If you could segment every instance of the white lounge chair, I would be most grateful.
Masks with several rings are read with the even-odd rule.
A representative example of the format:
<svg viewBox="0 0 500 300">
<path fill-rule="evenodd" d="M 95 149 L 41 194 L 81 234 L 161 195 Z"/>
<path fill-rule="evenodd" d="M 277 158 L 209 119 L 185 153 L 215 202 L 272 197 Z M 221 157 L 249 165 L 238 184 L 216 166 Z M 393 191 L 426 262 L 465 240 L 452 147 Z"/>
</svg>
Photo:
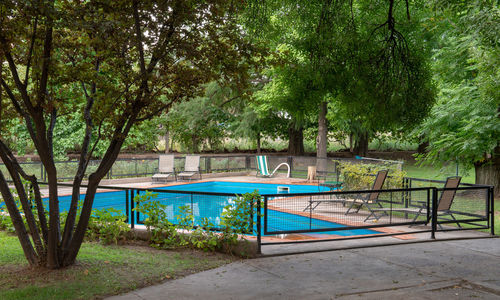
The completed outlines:
<svg viewBox="0 0 500 300">
<path fill-rule="evenodd" d="M 267 177 L 272 177 L 278 169 L 282 166 L 287 166 L 288 170 L 287 175 L 287 179 L 288 177 L 289 179 L 291 170 L 289 165 L 286 163 L 282 163 L 277 166 L 271 174 L 268 169 L 267 156 L 260 155 L 262 156 L 256 156 L 256 158 L 257 176 L 262 175 L 260 176 Z"/>
<path fill-rule="evenodd" d="M 201 179 L 202 179 L 200 169 L 200 156 L 198 155 L 188 155 L 190 156 L 186 156 L 185 161 L 184 171 L 176 175 L 181 178 L 185 178 L 189 177 L 190 180 L 194 175 L 198 173 L 200 178 Z"/>
<path fill-rule="evenodd" d="M 158 173 L 153 175 L 152 178 L 152 182 L 167 182 L 169 177 L 172 175 L 174 175 L 176 181 L 176 177 L 174 165 L 174 155 L 160 155 L 159 158 L 159 162 Z"/>
</svg>

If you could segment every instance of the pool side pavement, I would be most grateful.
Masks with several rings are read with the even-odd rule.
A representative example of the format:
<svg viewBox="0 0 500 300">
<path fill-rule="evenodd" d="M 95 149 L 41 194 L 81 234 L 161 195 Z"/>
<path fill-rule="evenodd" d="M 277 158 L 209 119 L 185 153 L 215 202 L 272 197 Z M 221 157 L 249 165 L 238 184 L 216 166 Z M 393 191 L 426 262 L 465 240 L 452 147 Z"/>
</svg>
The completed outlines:
<svg viewBox="0 0 500 300">
<path fill-rule="evenodd" d="M 239 261 L 225 266 L 138 290 L 122 295 L 109 298 L 114 300 L 161 299 L 403 299 L 467 299 L 471 298 L 484 299 L 500 299 L 500 238 L 495 238 L 476 239 L 381 246 L 293 255 L 269 257 Z"/>
</svg>

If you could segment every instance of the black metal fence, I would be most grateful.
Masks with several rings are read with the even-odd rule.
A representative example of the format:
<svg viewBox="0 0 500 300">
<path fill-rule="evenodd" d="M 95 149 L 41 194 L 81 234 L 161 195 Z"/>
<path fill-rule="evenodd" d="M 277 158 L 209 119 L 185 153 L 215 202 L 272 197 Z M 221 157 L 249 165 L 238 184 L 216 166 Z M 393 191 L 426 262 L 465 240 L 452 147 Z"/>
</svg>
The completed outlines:
<svg viewBox="0 0 500 300">
<path fill-rule="evenodd" d="M 354 239 L 422 233 L 430 233 L 432 238 L 439 231 L 447 231 L 481 229 L 489 229 L 494 236 L 494 209 L 493 186 L 466 185 L 453 189 L 426 187 L 354 191 L 339 191 L 312 193 L 262 195 L 262 200 L 252 204 L 254 213 L 249 219 L 256 234 L 259 248 L 264 245 L 318 242 L 347 239 Z M 237 195 L 229 193 L 217 193 L 155 189 L 129 188 L 104 186 L 99 188 L 93 208 L 113 207 L 125 213 L 132 228 L 137 224 L 143 224 L 147 216 L 135 210 L 141 203 L 134 197 L 145 194 L 148 190 L 157 196 L 146 201 L 157 201 L 164 205 L 164 212 L 170 222 L 174 224 L 180 222 L 181 209 L 187 207 L 192 215 L 193 225 L 199 226 L 204 218 L 210 222 L 212 228 L 220 228 L 222 214 L 226 206 L 233 204 Z M 450 207 L 443 209 L 437 206 L 442 193 L 449 190 L 454 190 L 455 194 Z M 287 235 L 290 239 L 267 241 L 261 237 Z M 61 196 L 60 201 L 61 209 L 69 205 L 70 196 Z M 59 184 L 64 187 L 71 184 Z M 303 236 L 297 240 L 297 235 Z"/>
<path fill-rule="evenodd" d="M 127 206 L 127 219 L 130 219 L 131 228 L 136 224 L 144 224 L 145 219 L 149 216 L 135 211 L 134 208 L 151 201 L 156 201 L 164 206 L 164 212 L 168 220 L 173 224 L 178 225 L 185 216 L 186 212 L 185 208 L 188 208 L 193 222 L 193 227 L 202 226 L 204 219 L 209 222 L 211 229 L 221 229 L 222 214 L 226 206 L 232 204 L 237 195 L 226 193 L 214 193 L 206 192 L 184 191 L 153 189 L 130 189 L 130 205 Z M 133 200 L 138 195 L 142 195 L 148 191 L 153 193 L 157 196 L 141 203 Z"/>
<path fill-rule="evenodd" d="M 335 232 L 335 234 L 343 235 L 343 231 L 347 231 L 372 228 L 392 226 L 427 224 L 431 218 L 430 209 L 421 209 L 421 218 L 410 219 L 405 218 L 404 214 L 398 215 L 396 211 L 405 209 L 409 213 L 416 209 L 425 207 L 431 207 L 432 188 L 417 188 L 415 189 L 402 189 L 330 192 L 325 193 L 264 195 L 264 234 L 279 234 Z M 370 234 L 360 230 L 359 235 Z"/>
<path fill-rule="evenodd" d="M 290 194 L 264 195 L 263 235 L 278 234 L 300 234 L 323 233 L 333 234 L 338 240 L 345 236 L 371 237 L 428 232 L 433 236 L 436 231 L 445 231 L 479 229 L 491 229 L 491 234 L 494 234 L 494 211 L 493 188 L 488 186 L 470 186 L 453 189 L 439 189 L 432 187 L 357 191 L 344 191 L 308 194 Z M 442 210 L 437 204 L 442 192 L 454 189 L 456 193 L 450 207 Z M 331 241 L 331 237 L 314 235 L 316 239 L 301 242 L 308 242 Z M 405 226 L 405 230 L 400 232 L 385 229 L 397 226 Z M 285 240 L 285 242 L 262 243 L 262 245 L 296 243 Z M 376 231 L 362 231 L 369 228 Z"/>
<path fill-rule="evenodd" d="M 433 238 L 437 231 L 446 231 L 480 229 L 489 229 L 494 236 L 494 202 L 493 187 L 462 183 L 458 188 L 450 189 L 443 188 L 445 181 L 410 178 L 404 178 L 401 184 L 402 188 L 378 190 L 338 191 L 312 193 L 262 195 L 262 200 L 251 204 L 257 213 L 248 220 L 255 223 L 259 250 L 261 245 L 316 242 L 346 239 L 353 239 L 429 232 Z M 231 205 L 237 196 L 229 193 L 215 193 L 158 189 L 149 189 L 100 186 L 94 204 L 94 208 L 112 207 L 123 211 L 132 227 L 138 224 L 143 224 L 146 216 L 134 210 L 140 204 L 134 200 L 137 195 L 143 195 L 147 190 L 158 195 L 149 201 L 157 201 L 164 205 L 167 218 L 175 224 L 182 207 L 188 207 L 196 225 L 200 225 L 200 221 L 205 217 L 216 229 L 220 225 L 222 212 L 227 205 Z M 228 170 L 228 168 L 246 170 L 255 166 L 253 156 L 247 156 L 237 164 L 229 165 L 219 156 L 213 162 L 211 157 L 205 159 L 205 170 Z M 303 235 L 302 240 L 262 241 L 262 236 Z M 444 192 L 450 190 L 455 192 L 450 206 L 445 209 L 439 207 L 439 200 Z M 63 211 L 69 205 L 70 196 L 65 196 L 61 192 L 60 206 Z M 307 168 L 308 162 L 297 163 L 292 161 L 298 170 Z M 71 187 L 71 184 L 60 184 L 61 187 Z M 402 225 L 406 230 L 400 230 Z"/>
</svg>

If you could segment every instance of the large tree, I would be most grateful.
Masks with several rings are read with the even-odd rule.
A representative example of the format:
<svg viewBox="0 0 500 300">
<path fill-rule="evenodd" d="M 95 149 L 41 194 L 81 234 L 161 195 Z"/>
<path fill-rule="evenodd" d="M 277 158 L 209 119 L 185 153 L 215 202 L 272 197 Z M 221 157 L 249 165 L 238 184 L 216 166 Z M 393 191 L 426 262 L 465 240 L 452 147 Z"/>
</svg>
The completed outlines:
<svg viewBox="0 0 500 300">
<path fill-rule="evenodd" d="M 0 61 L 1 65 L 0 156 L 15 187 L 15 193 L 10 191 L 5 173 L 0 172 L 0 190 L 29 264 L 57 269 L 74 263 L 83 240 L 98 185 L 114 163 L 127 136 L 134 125 L 167 109 L 174 103 L 191 98 L 199 92 L 201 85 L 215 79 L 245 82 L 249 63 L 239 64 L 243 60 L 250 63 L 252 47 L 243 42 L 240 29 L 233 21 L 238 5 L 224 0 L 190 1 L 40 1 L 32 2 L 5 0 L 0 3 Z M 79 117 L 86 127 L 81 139 L 81 152 L 73 184 L 71 202 L 64 228 L 61 228 L 54 146 L 57 140 L 53 133 L 60 117 L 74 111 L 79 112 Z M 13 119 L 23 122 L 47 172 L 48 190 L 48 207 L 44 206 L 37 177 L 25 172 L 4 140 L 3 134 Z M 107 145 L 100 164 L 88 177 L 88 185 L 79 216 L 77 210 L 81 185 L 94 150 L 100 142 Z M 30 201 L 23 180 L 32 185 L 34 193 L 34 211 L 30 207 Z M 26 224 L 15 202 L 16 196 L 20 201 Z M 80 93 L 74 93 L 77 86 Z"/>
<path fill-rule="evenodd" d="M 335 112 L 342 112 L 333 120 L 349 118 L 349 128 L 355 136 L 357 154 L 366 154 L 369 136 L 376 132 L 407 129 L 421 121 L 425 117 L 434 101 L 433 89 L 425 49 L 425 40 L 418 30 L 419 18 L 413 18 L 422 7 L 422 3 L 407 1 L 358 1 L 314 0 L 310 1 L 265 1 L 266 6 L 255 0 L 254 15 L 262 17 L 252 23 L 269 42 L 268 43 L 275 51 L 278 58 L 268 73 L 272 81 L 261 91 L 261 98 L 288 113 L 292 118 L 303 120 L 308 115 L 316 115 L 318 122 L 317 154 L 318 160 L 318 170 L 324 170 L 327 145 L 327 110 L 329 102 L 339 107 Z"/>
<path fill-rule="evenodd" d="M 434 36 L 435 46 L 433 61 L 434 78 L 439 90 L 437 103 L 433 108 L 430 115 L 415 133 L 428 142 L 427 153 L 421 156 L 427 163 L 438 164 L 445 164 L 451 161 L 457 161 L 467 166 L 474 166 L 476 173 L 476 183 L 494 185 L 496 193 L 500 192 L 500 47 L 498 36 L 500 29 L 500 9 L 497 1 L 471 1 L 463 2 L 441 0 L 433 2 L 436 13 L 426 19 L 425 30 Z"/>
</svg>

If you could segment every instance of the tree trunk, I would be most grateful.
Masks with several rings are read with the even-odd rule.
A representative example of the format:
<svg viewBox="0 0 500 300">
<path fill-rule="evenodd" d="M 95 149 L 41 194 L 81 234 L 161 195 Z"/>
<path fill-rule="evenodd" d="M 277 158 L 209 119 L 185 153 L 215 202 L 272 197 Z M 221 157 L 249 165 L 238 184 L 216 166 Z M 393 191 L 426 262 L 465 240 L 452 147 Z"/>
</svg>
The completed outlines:
<svg viewBox="0 0 500 300">
<path fill-rule="evenodd" d="M 426 152 L 427 150 L 428 145 L 429 147 L 429 143 L 430 142 L 426 141 L 424 142 L 423 142 L 418 145 L 417 152 L 421 154 Z"/>
<path fill-rule="evenodd" d="M 351 132 L 349 135 L 349 152 L 353 153 L 354 149 L 354 145 L 353 141 L 354 137 L 353 138 L 354 134 Z"/>
<path fill-rule="evenodd" d="M 191 151 L 192 153 L 196 153 L 199 152 L 199 139 L 197 135 L 192 135 L 191 141 L 192 139 Z"/>
<path fill-rule="evenodd" d="M 363 132 L 359 134 L 358 135 L 355 141 L 354 151 L 353 151 L 355 155 L 364 156 L 366 156 L 368 151 L 369 138 L 367 132 Z"/>
<path fill-rule="evenodd" d="M 494 190 L 495 195 L 498 196 L 500 192 L 500 146 L 497 146 L 494 151 L 492 157 L 483 162 L 477 163 L 474 164 L 475 168 L 475 184 L 493 185 L 495 187 Z"/>
<path fill-rule="evenodd" d="M 167 130 L 165 134 L 164 141 L 165 139 L 165 153 L 169 153 L 170 152 L 170 148 L 169 139 L 170 139 L 169 135 L 169 131 Z"/>
<path fill-rule="evenodd" d="M 328 145 L 327 136 L 327 122 L 326 118 L 327 112 L 327 102 L 321 102 L 320 106 L 318 118 L 318 125 L 317 148 L 316 171 L 321 174 L 327 172 L 327 143 Z"/>
<path fill-rule="evenodd" d="M 301 125 L 299 128 L 296 128 L 295 122 L 291 122 L 288 129 L 289 135 L 289 139 L 288 154 L 290 155 L 299 156 L 304 155 L 303 133 L 303 129 Z"/>
<path fill-rule="evenodd" d="M 257 148 L 257 153 L 260 154 L 261 152 L 261 136 L 260 132 L 257 132 L 256 138 Z"/>
</svg>

